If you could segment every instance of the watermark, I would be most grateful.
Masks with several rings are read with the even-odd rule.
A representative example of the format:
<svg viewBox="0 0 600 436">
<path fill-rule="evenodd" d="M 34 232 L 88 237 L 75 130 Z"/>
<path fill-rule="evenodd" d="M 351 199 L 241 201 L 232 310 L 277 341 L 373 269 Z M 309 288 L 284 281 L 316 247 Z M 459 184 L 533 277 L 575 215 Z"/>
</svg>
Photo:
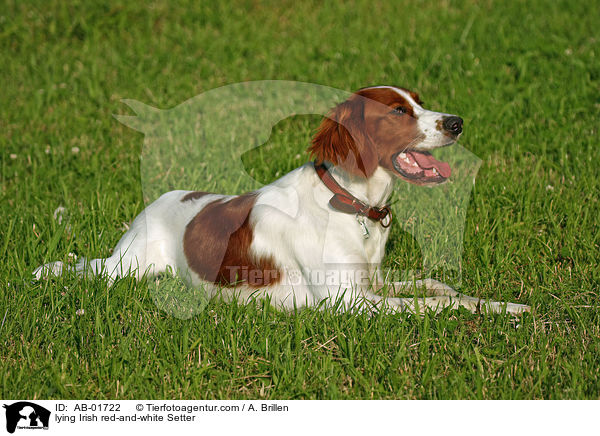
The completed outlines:
<svg viewBox="0 0 600 436">
<path fill-rule="evenodd" d="M 315 84 L 290 81 L 258 81 L 234 84 L 211 90 L 196 96 L 171 109 L 160 110 L 133 100 L 124 101 L 137 115 L 116 115 L 117 120 L 145 134 L 141 161 L 141 173 L 144 198 L 147 205 L 166 192 L 179 189 L 237 195 L 264 188 L 263 178 L 256 175 L 267 168 L 280 177 L 285 174 L 270 165 L 282 165 L 282 151 L 276 156 L 248 159 L 252 152 L 269 142 L 275 125 L 291 117 L 306 115 L 331 116 L 331 109 L 353 96 L 350 92 Z M 326 203 L 322 207 L 325 237 L 319 240 L 320 246 L 311 248 L 322 257 L 315 262 L 295 268 L 283 265 L 274 268 L 229 264 L 210 280 L 218 285 L 230 285 L 244 281 L 260 285 L 277 282 L 279 286 L 340 286 L 350 283 L 360 286 L 367 286 L 381 279 L 399 281 L 432 275 L 449 278 L 452 286 L 460 286 L 461 278 L 464 225 L 471 192 L 481 160 L 459 144 L 432 150 L 424 155 L 400 155 L 398 162 L 408 168 L 429 162 L 445 162 L 437 168 L 448 180 L 437 186 L 421 186 L 398 178 L 390 198 L 390 209 L 394 218 L 392 225 L 402 230 L 392 230 L 388 245 L 394 245 L 402 231 L 414 238 L 422 261 L 417 275 L 414 271 L 381 270 L 381 265 L 357 265 L 355 261 L 341 262 L 329 248 L 338 242 L 340 230 L 330 217 L 333 212 Z M 187 319 L 205 308 L 210 293 L 188 276 L 178 277 L 178 271 L 160 277 L 151 287 L 155 303 L 175 316 Z M 260 207 L 272 211 L 263 215 L 275 215 L 302 228 L 300 221 L 306 212 L 302 205 L 307 193 L 293 188 L 285 188 L 285 201 L 279 201 L 277 194 L 281 187 L 272 187 L 272 197 L 265 198 Z M 345 129 L 354 137 L 362 133 L 351 122 L 343 121 Z M 369 237 L 358 219 L 355 228 L 347 232 L 363 232 L 362 237 Z M 383 256 L 384 245 L 370 247 Z M 439 176 L 436 167 L 425 170 Z M 302 148 L 310 146 L 310 134 Z M 387 264 L 403 264 L 391 258 Z M 423 134 L 417 140 L 426 141 L 428 136 Z M 227 236 L 233 235 L 236 229 L 232 229 Z M 149 251 L 153 242 L 147 241 Z M 317 129 L 317 124 L 306 131 Z"/>
<path fill-rule="evenodd" d="M 374 265 L 344 263 L 342 264 L 326 264 L 319 268 L 313 268 L 307 267 L 301 268 L 261 269 L 251 268 L 247 266 L 230 266 L 226 268 L 228 272 L 227 282 L 236 285 L 247 283 L 256 283 L 258 287 L 262 283 L 267 284 L 275 281 L 279 284 L 286 287 L 303 286 L 328 286 L 333 288 L 346 287 L 359 287 L 363 288 L 374 287 L 381 287 L 387 284 L 402 283 L 406 284 L 418 280 L 429 278 L 422 270 L 407 270 L 381 269 Z M 456 277 L 439 272 L 435 278 L 444 281 L 452 281 Z"/>
</svg>

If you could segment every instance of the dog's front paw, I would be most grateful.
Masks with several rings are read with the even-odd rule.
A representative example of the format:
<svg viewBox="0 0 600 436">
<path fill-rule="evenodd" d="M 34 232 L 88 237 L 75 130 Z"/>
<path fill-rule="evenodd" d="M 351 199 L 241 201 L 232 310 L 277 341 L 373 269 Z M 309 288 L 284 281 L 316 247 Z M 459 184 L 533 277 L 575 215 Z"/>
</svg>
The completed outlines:
<svg viewBox="0 0 600 436">
<path fill-rule="evenodd" d="M 485 310 L 495 313 L 503 313 L 506 311 L 507 314 L 517 315 L 521 315 L 526 312 L 531 312 L 531 307 L 527 305 L 507 302 L 501 302 L 489 301 L 481 300 L 481 307 Z"/>
<path fill-rule="evenodd" d="M 510 313 L 516 315 L 521 315 L 526 312 L 530 312 L 531 311 L 531 307 L 527 305 L 514 303 L 507 303 L 507 307 L 506 309 L 507 313 Z"/>
</svg>

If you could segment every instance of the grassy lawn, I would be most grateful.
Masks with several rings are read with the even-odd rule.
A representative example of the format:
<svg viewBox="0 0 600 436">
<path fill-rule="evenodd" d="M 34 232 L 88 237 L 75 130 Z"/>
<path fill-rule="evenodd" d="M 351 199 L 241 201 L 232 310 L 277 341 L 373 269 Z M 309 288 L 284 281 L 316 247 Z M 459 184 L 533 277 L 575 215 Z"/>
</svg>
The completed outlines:
<svg viewBox="0 0 600 436">
<path fill-rule="evenodd" d="M 246 1 L 178 4 L 157 0 L 140 7 L 133 1 L 110 6 L 85 2 L 2 0 L 0 16 L 0 398 L 76 398 L 301 399 L 452 399 L 600 399 L 600 203 L 598 119 L 600 115 L 600 11 L 595 1 L 488 1 L 334 2 Z M 288 315 L 259 304 L 246 306 L 215 301 L 189 321 L 172 317 L 155 306 L 147 281 L 120 280 L 109 291 L 104 281 L 70 276 L 32 284 L 31 271 L 43 262 L 68 258 L 68 252 L 92 258 L 108 256 L 129 222 L 144 208 L 139 158 L 145 136 L 118 123 L 111 115 L 132 113 L 119 100 L 129 97 L 159 108 L 170 108 L 209 89 L 238 81 L 280 79 L 317 83 L 350 91 L 367 85 L 396 84 L 419 91 L 428 108 L 461 115 L 466 122 L 461 144 L 483 160 L 466 215 L 461 290 L 467 294 L 532 305 L 532 312 L 521 319 L 447 311 L 435 317 L 342 315 L 306 309 Z M 309 159 L 303 152 L 320 119 L 311 116 L 283 121 L 273 132 L 280 152 L 246 158 L 247 168 L 266 180 Z M 419 269 L 419 245 L 396 224 L 389 245 L 387 264 Z M 67 209 L 61 224 L 52 215 L 59 205 Z"/>
</svg>

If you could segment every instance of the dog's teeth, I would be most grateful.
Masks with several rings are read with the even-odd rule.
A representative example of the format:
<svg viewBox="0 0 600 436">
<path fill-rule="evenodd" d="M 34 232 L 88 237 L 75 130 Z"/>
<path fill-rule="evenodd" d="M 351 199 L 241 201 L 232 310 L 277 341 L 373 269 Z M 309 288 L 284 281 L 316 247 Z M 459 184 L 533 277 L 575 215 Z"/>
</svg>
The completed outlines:
<svg viewBox="0 0 600 436">
<path fill-rule="evenodd" d="M 415 162 L 413 162 L 412 165 L 414 167 L 418 167 L 418 164 Z"/>
<path fill-rule="evenodd" d="M 407 158 L 406 157 L 406 154 L 402 152 L 402 153 L 399 154 L 399 157 L 403 159 Z"/>
<path fill-rule="evenodd" d="M 437 169 L 435 168 L 433 168 L 433 172 L 435 175 L 439 175 Z"/>
</svg>

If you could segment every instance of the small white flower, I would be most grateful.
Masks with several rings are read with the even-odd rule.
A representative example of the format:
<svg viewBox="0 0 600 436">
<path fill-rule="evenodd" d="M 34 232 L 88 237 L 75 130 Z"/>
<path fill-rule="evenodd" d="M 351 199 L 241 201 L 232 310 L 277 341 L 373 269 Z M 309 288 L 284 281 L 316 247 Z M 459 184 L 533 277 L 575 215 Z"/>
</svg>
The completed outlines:
<svg viewBox="0 0 600 436">
<path fill-rule="evenodd" d="M 58 206 L 60 207 L 56 208 L 53 214 L 53 218 L 57 221 L 59 225 L 61 224 L 63 219 L 63 215 L 66 210 L 63 206 Z"/>
<path fill-rule="evenodd" d="M 71 148 L 72 153 L 75 154 L 79 153 L 80 150 L 79 147 L 75 146 Z"/>
<path fill-rule="evenodd" d="M 81 308 L 76 311 L 76 315 L 81 316 L 85 314 L 85 312 L 83 308 Z"/>
<path fill-rule="evenodd" d="M 14 160 L 17 159 L 18 155 L 17 157 L 17 154 L 12 153 L 11 155 L 10 153 L 10 159 Z"/>
<path fill-rule="evenodd" d="M 554 191 L 554 187 L 551 185 L 547 185 L 545 189 L 547 190 L 545 191 Z"/>
</svg>

